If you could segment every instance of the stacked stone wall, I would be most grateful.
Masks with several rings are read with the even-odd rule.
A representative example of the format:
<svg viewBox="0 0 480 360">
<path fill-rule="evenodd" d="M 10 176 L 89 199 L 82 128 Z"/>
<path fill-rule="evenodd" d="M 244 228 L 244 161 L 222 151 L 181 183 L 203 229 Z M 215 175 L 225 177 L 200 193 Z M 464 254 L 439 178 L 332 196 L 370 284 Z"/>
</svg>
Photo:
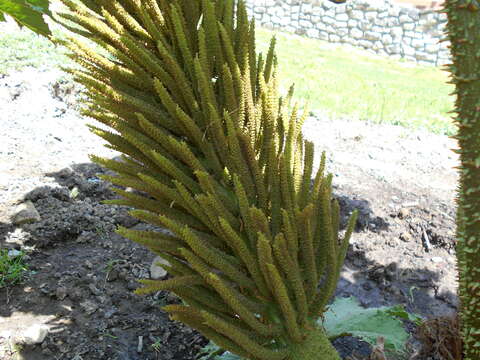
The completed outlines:
<svg viewBox="0 0 480 360">
<path fill-rule="evenodd" d="M 348 0 L 343 4 L 336 4 L 326 0 L 246 0 L 250 15 L 255 17 L 257 23 L 268 28 L 300 34 L 334 43 L 346 43 L 372 51 L 379 54 L 416 61 L 416 63 L 440 66 L 451 61 L 447 42 L 439 42 L 443 38 L 446 21 L 446 15 L 435 10 L 420 10 L 416 8 L 393 3 L 388 0 Z"/>
</svg>

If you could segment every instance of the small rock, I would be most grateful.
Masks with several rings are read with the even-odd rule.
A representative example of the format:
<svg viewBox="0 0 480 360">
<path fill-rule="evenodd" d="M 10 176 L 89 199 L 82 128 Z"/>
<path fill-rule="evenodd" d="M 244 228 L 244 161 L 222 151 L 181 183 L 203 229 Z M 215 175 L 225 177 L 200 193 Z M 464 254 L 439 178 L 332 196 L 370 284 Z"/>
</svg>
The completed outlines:
<svg viewBox="0 0 480 360">
<path fill-rule="evenodd" d="M 94 295 L 98 296 L 102 294 L 102 292 L 92 283 L 93 284 L 89 284 L 88 287 L 91 293 Z"/>
<path fill-rule="evenodd" d="M 31 201 L 27 201 L 19 205 L 18 205 L 12 218 L 12 223 L 16 225 L 20 225 L 24 224 L 37 222 L 41 220 L 40 214 L 39 214 L 34 205 Z"/>
<path fill-rule="evenodd" d="M 397 287 L 396 287 L 393 286 L 388 289 L 390 292 L 392 294 L 398 297 L 402 297 L 403 295 L 400 289 Z"/>
<path fill-rule="evenodd" d="M 375 282 L 380 283 L 382 282 L 385 277 L 385 273 L 383 268 L 380 266 L 376 266 L 369 270 L 367 275 L 369 279 Z"/>
<path fill-rule="evenodd" d="M 139 221 L 136 219 L 126 214 L 120 214 L 115 217 L 115 222 L 118 224 L 127 228 L 130 228 L 136 225 Z"/>
<path fill-rule="evenodd" d="M 58 346 L 58 350 L 62 353 L 66 353 L 70 350 L 68 345 L 66 344 L 61 344 Z"/>
<path fill-rule="evenodd" d="M 49 287 L 47 283 L 44 283 L 39 286 L 40 292 L 44 294 L 49 296 L 53 295 L 53 293 Z"/>
<path fill-rule="evenodd" d="M 432 257 L 431 260 L 433 263 L 438 263 L 443 262 L 443 258 L 441 257 Z"/>
<path fill-rule="evenodd" d="M 128 274 L 128 272 L 124 270 L 121 270 L 118 274 L 118 278 L 122 280 L 125 280 L 127 278 Z"/>
<path fill-rule="evenodd" d="M 138 286 L 136 282 L 132 281 L 129 281 L 127 284 L 127 289 L 130 290 L 136 290 Z"/>
<path fill-rule="evenodd" d="M 68 294 L 68 291 L 66 287 L 62 286 L 61 286 L 57 288 L 55 293 L 57 298 L 60 300 L 64 300 Z"/>
<path fill-rule="evenodd" d="M 11 232 L 6 234 L 5 236 L 3 245 L 7 248 L 14 248 L 19 249 L 25 246 L 25 245 L 32 237 L 32 235 L 28 232 L 21 228 L 16 228 Z"/>
<path fill-rule="evenodd" d="M 446 284 L 440 284 L 439 287 L 436 292 L 435 298 L 446 302 L 454 306 L 454 307 L 458 307 L 458 297 L 454 291 Z"/>
<path fill-rule="evenodd" d="M 15 258 L 23 254 L 22 253 L 22 252 L 18 250 L 12 249 L 14 250 L 9 250 L 7 254 L 9 258 Z"/>
<path fill-rule="evenodd" d="M 87 232 L 82 232 L 77 238 L 75 241 L 77 242 L 75 243 L 84 243 L 88 242 L 89 238 L 89 237 Z"/>
<path fill-rule="evenodd" d="M 110 308 L 112 309 L 106 310 L 104 313 L 104 317 L 107 319 L 109 319 L 118 311 L 114 308 Z"/>
<path fill-rule="evenodd" d="M 409 214 L 409 212 L 410 212 L 408 208 L 401 208 L 398 213 L 398 217 L 401 219 L 405 219 Z"/>
<path fill-rule="evenodd" d="M 364 265 L 364 261 L 359 257 L 355 257 L 353 260 L 353 264 L 358 267 L 363 267 Z"/>
<path fill-rule="evenodd" d="M 392 281 L 396 280 L 398 272 L 398 271 L 396 263 L 390 263 L 385 269 L 385 277 L 388 281 Z"/>
<path fill-rule="evenodd" d="M 46 356 L 50 357 L 54 354 L 53 353 L 48 347 L 43 349 L 42 350 L 42 354 L 46 355 Z"/>
<path fill-rule="evenodd" d="M 119 274 L 118 270 L 114 269 L 107 274 L 107 281 L 110 282 L 117 280 L 119 276 Z"/>
<path fill-rule="evenodd" d="M 412 235 L 408 232 L 404 232 L 400 235 L 400 239 L 405 242 L 408 242 L 412 240 Z"/>
<path fill-rule="evenodd" d="M 89 300 L 87 300 L 81 303 L 80 304 L 80 305 L 87 314 L 90 315 L 94 313 L 98 309 L 98 305 L 93 302 Z"/>
<path fill-rule="evenodd" d="M 158 263 L 169 266 L 170 265 L 168 261 L 164 259 L 159 256 L 157 256 L 153 261 L 151 266 L 150 269 L 150 275 L 151 279 L 157 280 L 162 278 L 166 276 L 167 275 L 167 271 L 166 271 L 161 267 L 156 263 Z"/>
<path fill-rule="evenodd" d="M 426 231 L 424 229 L 423 231 L 423 243 L 425 251 L 428 252 L 430 251 L 432 246 L 430 240 L 430 239 Z"/>
<path fill-rule="evenodd" d="M 70 191 L 69 196 L 71 199 L 75 199 L 77 198 L 79 194 L 79 190 L 78 187 L 75 187 Z"/>
<path fill-rule="evenodd" d="M 69 295 L 70 298 L 75 301 L 79 301 L 84 297 L 84 293 L 81 288 L 77 287 L 75 289 L 74 287 L 72 291 Z"/>
<path fill-rule="evenodd" d="M 175 303 L 179 301 L 179 297 L 177 296 L 173 293 L 168 293 L 167 297 L 166 298 L 167 303 Z"/>
<path fill-rule="evenodd" d="M 48 333 L 49 329 L 46 325 L 42 324 L 37 324 L 30 327 L 25 331 L 23 335 L 23 339 L 22 343 L 26 344 L 27 345 L 32 345 L 41 344 L 44 340 Z"/>
<path fill-rule="evenodd" d="M 84 264 L 86 268 L 91 269 L 93 268 L 93 264 L 88 260 L 86 260 Z"/>
<path fill-rule="evenodd" d="M 369 291 L 373 288 L 371 283 L 370 282 L 366 282 L 362 284 L 362 288 L 367 291 Z"/>
</svg>

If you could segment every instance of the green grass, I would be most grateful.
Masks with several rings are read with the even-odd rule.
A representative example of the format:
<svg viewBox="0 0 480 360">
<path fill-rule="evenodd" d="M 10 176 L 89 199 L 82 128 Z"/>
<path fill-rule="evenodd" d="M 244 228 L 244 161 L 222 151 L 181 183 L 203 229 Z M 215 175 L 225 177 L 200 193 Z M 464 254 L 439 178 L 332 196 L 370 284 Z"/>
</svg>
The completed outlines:
<svg viewBox="0 0 480 360">
<path fill-rule="evenodd" d="M 337 46 L 323 41 L 277 32 L 277 49 L 280 83 L 285 91 L 294 82 L 296 99 L 308 101 L 310 109 L 321 109 L 327 111 L 333 118 L 346 117 L 380 123 L 398 124 L 411 128 L 423 127 L 435 133 L 452 134 L 456 129 L 447 111 L 453 110 L 454 99 L 450 94 L 454 88 L 452 84 L 447 84 L 449 74 L 437 67 L 416 65 L 411 62 L 373 55 L 363 50 L 342 46 Z M 258 49 L 265 53 L 271 37 L 276 33 L 260 28 L 257 34 Z"/>
<path fill-rule="evenodd" d="M 325 111 L 333 118 L 341 117 L 401 125 L 410 128 L 424 128 L 436 133 L 453 134 L 456 128 L 447 112 L 453 109 L 454 98 L 448 95 L 453 91 L 453 85 L 447 84 L 448 74 L 437 67 L 415 65 L 414 63 L 371 54 L 363 50 L 331 44 L 323 41 L 282 33 L 277 33 L 277 50 L 279 61 L 280 84 L 285 91 L 291 83 L 295 83 L 297 100 L 308 101 L 310 109 L 319 109 Z M 20 69 L 26 66 L 55 66 L 72 62 L 64 54 L 64 50 L 53 45 L 46 39 L 25 29 L 11 33 L 0 33 L 0 74 Z M 259 28 L 257 36 L 259 50 L 266 51 L 270 39 L 274 32 Z M 58 31 L 54 30 L 54 34 L 59 35 Z"/>
<path fill-rule="evenodd" d="M 29 30 L 24 28 L 19 31 L 2 33 L 0 26 L 0 74 L 7 74 L 13 71 L 22 69 L 29 66 L 38 67 L 56 67 L 70 60 L 64 55 L 64 51 L 45 38 L 36 34 Z"/>
<path fill-rule="evenodd" d="M 20 255 L 13 257 L 9 257 L 7 249 L 0 249 L 0 289 L 6 287 L 15 285 L 19 283 L 23 280 L 28 268 L 24 261 L 24 252 L 20 252 Z"/>
</svg>

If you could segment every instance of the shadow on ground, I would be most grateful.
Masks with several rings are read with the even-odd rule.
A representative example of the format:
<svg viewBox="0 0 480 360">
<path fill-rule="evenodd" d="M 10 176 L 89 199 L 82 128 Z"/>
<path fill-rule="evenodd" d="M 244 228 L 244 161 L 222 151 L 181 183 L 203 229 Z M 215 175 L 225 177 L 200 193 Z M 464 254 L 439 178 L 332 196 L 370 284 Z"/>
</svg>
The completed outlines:
<svg viewBox="0 0 480 360">
<path fill-rule="evenodd" d="M 9 223 L 0 224 L 0 247 L 30 249 L 27 259 L 30 271 L 24 283 L 8 289 L 0 289 L 0 347 L 5 359 L 13 359 L 16 353 L 29 360 L 64 359 L 86 360 L 103 359 L 165 359 L 184 360 L 195 359 L 199 349 L 207 343 L 205 339 L 187 327 L 169 320 L 158 306 L 180 302 L 176 297 L 161 291 L 154 296 L 142 297 L 131 293 L 138 287 L 137 279 L 149 277 L 149 268 L 154 256 L 147 250 L 113 233 L 117 226 L 146 230 L 152 226 L 140 223 L 128 215 L 126 207 L 100 204 L 100 200 L 111 199 L 116 196 L 97 175 L 106 172 L 95 164 L 87 163 L 46 175 L 56 179 L 59 187 L 39 187 L 25 195 L 25 200 L 31 200 L 42 217 L 39 222 L 18 226 Z M 446 292 L 440 297 L 434 286 L 441 280 L 440 274 L 423 267 L 403 268 L 401 256 L 387 264 L 377 261 L 369 255 L 369 247 L 360 245 L 371 237 L 388 239 L 391 218 L 375 215 L 368 201 L 337 190 L 335 194 L 341 206 L 343 229 L 349 214 L 355 208 L 361 209 L 355 236 L 362 239 L 351 244 L 342 276 L 337 289 L 337 296 L 356 296 L 366 307 L 403 304 L 411 311 L 426 316 L 438 316 L 454 310 L 455 294 Z M 26 328 L 43 323 L 50 329 L 42 344 L 26 346 L 22 349 L 14 348 L 9 339 Z M 344 357 L 355 353 L 364 357 L 369 355 L 371 346 L 351 337 L 336 340 L 335 345 Z"/>
</svg>

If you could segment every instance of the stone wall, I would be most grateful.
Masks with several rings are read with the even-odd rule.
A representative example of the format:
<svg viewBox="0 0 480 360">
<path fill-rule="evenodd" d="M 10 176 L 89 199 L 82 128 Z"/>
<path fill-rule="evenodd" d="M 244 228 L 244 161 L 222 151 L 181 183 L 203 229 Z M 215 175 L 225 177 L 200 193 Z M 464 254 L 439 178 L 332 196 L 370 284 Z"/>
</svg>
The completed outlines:
<svg viewBox="0 0 480 360">
<path fill-rule="evenodd" d="M 268 28 L 300 34 L 334 43 L 346 43 L 367 49 L 376 53 L 415 61 L 419 63 L 439 66 L 450 62 L 450 55 L 447 47 L 449 42 L 438 42 L 444 35 L 444 30 L 446 23 L 446 15 L 433 10 L 420 10 L 413 7 L 392 3 L 388 0 L 349 0 L 343 4 L 336 4 L 326 0 L 246 0 L 248 9 L 251 15 L 255 17 L 257 23 Z"/>
</svg>

